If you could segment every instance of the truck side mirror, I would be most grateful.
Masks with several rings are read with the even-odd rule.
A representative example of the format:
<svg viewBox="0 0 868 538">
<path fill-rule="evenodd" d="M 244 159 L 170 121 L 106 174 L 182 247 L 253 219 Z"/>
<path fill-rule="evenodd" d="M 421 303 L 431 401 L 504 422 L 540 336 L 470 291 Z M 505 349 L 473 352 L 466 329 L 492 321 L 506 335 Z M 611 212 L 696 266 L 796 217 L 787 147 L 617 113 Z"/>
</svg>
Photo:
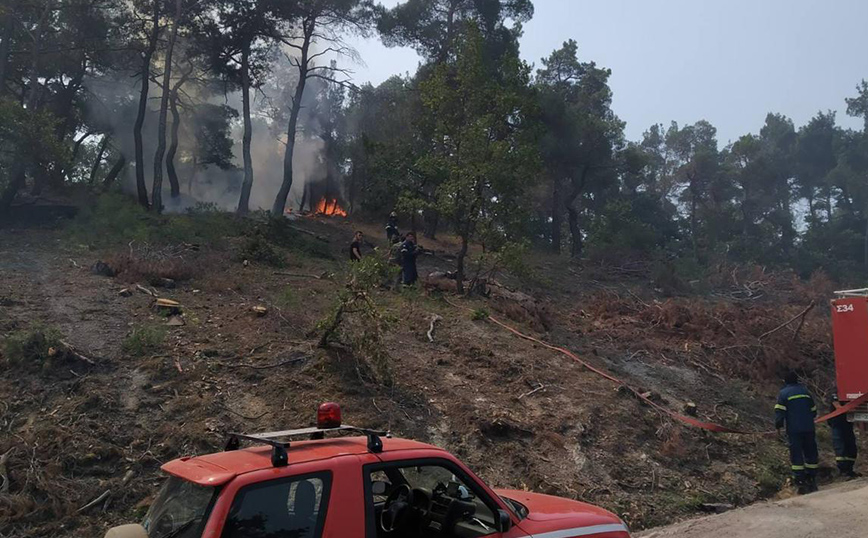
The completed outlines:
<svg viewBox="0 0 868 538">
<path fill-rule="evenodd" d="M 510 516 L 507 511 L 498 508 L 497 513 L 497 528 L 499 532 L 504 533 L 510 530 L 512 526 L 512 521 Z"/>
<path fill-rule="evenodd" d="M 139 524 L 127 524 L 110 528 L 105 535 L 105 538 L 148 538 L 147 531 Z"/>
<path fill-rule="evenodd" d="M 386 494 L 389 484 L 384 481 L 373 481 L 372 484 L 372 494 L 381 496 Z"/>
</svg>

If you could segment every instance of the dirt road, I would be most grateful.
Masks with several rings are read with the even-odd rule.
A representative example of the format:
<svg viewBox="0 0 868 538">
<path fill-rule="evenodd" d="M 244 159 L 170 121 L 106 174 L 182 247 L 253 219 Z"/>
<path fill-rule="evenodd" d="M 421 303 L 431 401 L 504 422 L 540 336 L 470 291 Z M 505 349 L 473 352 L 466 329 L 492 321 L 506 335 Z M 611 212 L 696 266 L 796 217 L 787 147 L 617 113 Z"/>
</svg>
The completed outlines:
<svg viewBox="0 0 868 538">
<path fill-rule="evenodd" d="M 708 517 L 688 521 L 667 527 L 649 530 L 639 535 L 640 538 L 826 538 L 865 538 L 868 527 L 868 480 L 863 479 L 834 487 L 810 495 L 774 502 L 756 504 L 746 508 Z"/>
</svg>

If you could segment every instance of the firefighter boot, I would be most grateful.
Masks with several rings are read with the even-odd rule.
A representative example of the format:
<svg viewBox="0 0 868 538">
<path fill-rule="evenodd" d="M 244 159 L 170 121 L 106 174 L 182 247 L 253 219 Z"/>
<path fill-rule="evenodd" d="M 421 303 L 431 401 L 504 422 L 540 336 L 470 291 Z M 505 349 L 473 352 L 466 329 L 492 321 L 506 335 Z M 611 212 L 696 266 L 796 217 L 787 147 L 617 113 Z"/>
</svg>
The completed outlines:
<svg viewBox="0 0 868 538">
<path fill-rule="evenodd" d="M 818 487 L 816 481 L 816 476 L 812 474 L 808 476 L 807 481 L 806 480 L 807 484 L 808 493 L 810 493 L 818 491 Z"/>
<path fill-rule="evenodd" d="M 809 491 L 804 477 L 800 476 L 796 476 L 793 480 L 794 485 L 796 486 L 797 492 L 800 495 L 806 495 Z"/>
</svg>

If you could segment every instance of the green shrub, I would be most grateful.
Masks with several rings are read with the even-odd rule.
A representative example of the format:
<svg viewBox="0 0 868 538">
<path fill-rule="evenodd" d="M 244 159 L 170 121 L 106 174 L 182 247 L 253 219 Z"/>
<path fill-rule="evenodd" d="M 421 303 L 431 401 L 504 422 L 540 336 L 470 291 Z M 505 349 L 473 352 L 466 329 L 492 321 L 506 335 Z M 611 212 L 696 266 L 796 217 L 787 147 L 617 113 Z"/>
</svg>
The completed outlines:
<svg viewBox="0 0 868 538">
<path fill-rule="evenodd" d="M 155 216 L 149 214 L 131 198 L 119 193 L 111 192 L 100 195 L 93 205 L 84 209 L 71 223 L 68 230 L 72 239 L 77 242 L 97 246 L 107 246 L 135 241 L 150 241 L 155 221 Z"/>
<path fill-rule="evenodd" d="M 142 326 L 133 329 L 133 330 L 122 343 L 122 351 L 127 354 L 134 357 L 141 357 L 158 353 L 162 350 L 166 334 L 164 329 L 160 327 L 150 326 Z"/>
<path fill-rule="evenodd" d="M 47 362 L 60 346 L 61 334 L 55 329 L 41 327 L 15 333 L 5 339 L 3 343 L 3 356 L 11 363 L 24 365 L 43 364 Z"/>
<path fill-rule="evenodd" d="M 472 311 L 471 316 L 471 320 L 476 321 L 483 320 L 487 320 L 489 317 L 489 313 L 486 309 L 482 308 L 477 308 Z"/>
<path fill-rule="evenodd" d="M 286 286 L 278 295 L 275 302 L 282 308 L 296 308 L 300 303 L 300 299 L 295 289 L 291 286 Z"/>
<path fill-rule="evenodd" d="M 283 267 L 286 262 L 285 257 L 263 237 L 259 235 L 255 235 L 246 239 L 242 245 L 238 253 L 238 259 L 243 260 L 260 263 L 274 267 Z"/>
</svg>

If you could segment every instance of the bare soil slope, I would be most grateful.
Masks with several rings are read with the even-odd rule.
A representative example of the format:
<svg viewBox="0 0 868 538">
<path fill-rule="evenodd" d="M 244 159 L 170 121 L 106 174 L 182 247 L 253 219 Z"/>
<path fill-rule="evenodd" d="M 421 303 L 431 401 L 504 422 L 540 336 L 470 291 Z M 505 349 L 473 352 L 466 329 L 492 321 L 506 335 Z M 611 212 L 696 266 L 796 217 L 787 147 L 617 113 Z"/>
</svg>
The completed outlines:
<svg viewBox="0 0 868 538">
<path fill-rule="evenodd" d="M 318 323 L 332 311 L 346 272 L 346 249 L 355 223 L 304 219 L 296 225 L 322 238 L 275 247 L 288 262 L 279 270 L 259 262 L 242 263 L 247 239 L 235 236 L 209 244 L 166 247 L 156 267 L 180 274 L 176 288 L 152 288 L 144 275 L 155 267 L 132 267 L 115 277 L 99 276 L 89 269 L 96 261 L 121 259 L 141 243 L 97 247 L 79 244 L 64 230 L 0 230 L 0 341 L 43 330 L 53 331 L 90 361 L 62 352 L 37 362 L 0 356 L 0 454 L 7 453 L 8 492 L 0 492 L 0 536 L 100 536 L 110 524 L 139 520 L 159 485 L 159 465 L 179 456 L 220 450 L 227 431 L 267 431 L 310 424 L 316 401 L 340 401 L 348 422 L 391 429 L 397 434 L 441 445 L 458 455 L 494 486 L 525 488 L 585 500 L 617 511 L 634 529 L 664 524 L 696 513 L 704 502 L 745 504 L 777 494 L 786 479 L 785 451 L 781 442 L 753 436 L 717 435 L 680 426 L 617 387 L 553 352 L 523 340 L 442 300 L 437 292 L 372 290 L 371 296 L 389 322 L 385 340 L 391 384 L 376 382 L 348 344 L 318 348 Z M 511 299 L 451 299 L 476 312 L 489 311 L 525 331 L 567 347 L 645 391 L 662 404 L 681 413 L 690 402 L 698 417 L 752 430 L 767 430 L 775 385 L 760 369 L 784 356 L 826 372 L 830 355 L 827 321 L 816 308 L 797 331 L 795 322 L 762 339 L 757 338 L 803 310 L 810 299 L 790 283 L 726 272 L 714 292 L 668 300 L 649 277 L 624 276 L 623 271 L 575 266 L 534 254 L 536 276 L 525 280 L 503 275 L 507 287 L 534 296 L 534 315 Z M 155 298 L 138 291 L 127 297 L 118 292 L 137 283 L 181 304 L 183 325 L 172 325 L 151 306 Z M 421 274 L 451 268 L 451 242 L 422 242 L 438 252 L 419 261 Z M 440 316 L 431 343 L 426 334 L 434 315 Z M 378 227 L 371 227 L 370 241 L 383 247 Z M 824 429 L 824 462 L 831 462 Z M 258 317 L 253 306 L 266 306 L 268 314 Z M 826 293 L 815 283 L 811 293 Z"/>
</svg>

